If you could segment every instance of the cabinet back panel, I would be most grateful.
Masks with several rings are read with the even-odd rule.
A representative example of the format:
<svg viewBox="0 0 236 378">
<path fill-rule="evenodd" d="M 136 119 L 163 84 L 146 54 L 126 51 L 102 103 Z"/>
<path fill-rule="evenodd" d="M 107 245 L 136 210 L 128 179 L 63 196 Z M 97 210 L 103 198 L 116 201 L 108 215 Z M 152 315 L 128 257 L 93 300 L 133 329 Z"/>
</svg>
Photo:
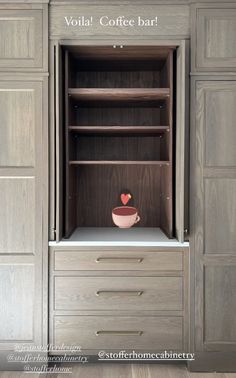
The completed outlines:
<svg viewBox="0 0 236 378">
<path fill-rule="evenodd" d="M 157 166 L 96 166 L 84 166 L 74 167 L 74 173 L 76 176 L 77 190 L 75 194 L 75 206 L 77 206 L 77 227 L 109 227 L 114 226 L 112 219 L 112 209 L 117 206 L 121 206 L 120 195 L 122 191 L 130 192 L 133 197 L 130 204 L 138 208 L 141 219 L 137 226 L 144 227 L 159 227 L 160 221 L 160 181 L 161 167 Z"/>
<path fill-rule="evenodd" d="M 95 71 L 88 72 L 83 71 L 76 74 L 76 81 L 75 83 L 76 87 L 87 88 L 91 87 L 94 88 L 156 88 L 160 87 L 160 75 L 158 71 Z"/>
<path fill-rule="evenodd" d="M 167 123 L 162 124 L 160 116 L 162 111 L 158 108 L 146 107 L 92 107 L 81 107 L 78 105 L 71 114 L 72 118 L 69 123 L 80 126 L 86 125 L 95 126 L 107 126 L 111 125 L 118 126 L 156 126 L 161 125 L 166 127 Z M 163 123 L 164 122 L 168 121 L 163 119 Z"/>
<path fill-rule="evenodd" d="M 129 136 L 122 136 L 124 137 L 116 136 L 112 137 L 110 136 L 78 136 L 72 133 L 71 137 L 74 143 L 74 152 L 72 148 L 71 153 L 70 160 L 143 160 L 168 160 L 168 150 L 165 145 L 161 146 L 162 142 L 161 142 L 164 138 L 148 136 L 137 137 Z"/>
</svg>

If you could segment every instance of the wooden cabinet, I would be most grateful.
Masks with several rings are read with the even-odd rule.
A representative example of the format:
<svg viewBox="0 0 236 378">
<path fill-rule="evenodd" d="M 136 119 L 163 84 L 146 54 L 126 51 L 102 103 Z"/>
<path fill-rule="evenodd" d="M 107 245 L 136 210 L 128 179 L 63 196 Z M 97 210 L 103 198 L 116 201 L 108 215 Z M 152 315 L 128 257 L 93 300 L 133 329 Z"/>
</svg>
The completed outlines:
<svg viewBox="0 0 236 378">
<path fill-rule="evenodd" d="M 47 230 L 48 206 L 47 194 L 48 150 L 47 139 L 48 127 L 48 81 L 47 77 L 48 61 L 48 55 L 47 48 L 48 44 L 47 5 L 37 4 L 10 4 L 0 4 L 0 138 L 1 142 L 0 155 L 0 278 L 1 285 L 0 296 L 1 309 L 0 314 L 1 327 L 0 332 L 0 365 L 2 370 L 23 369 L 22 363 L 7 361 L 7 355 L 15 349 L 15 345 L 24 343 L 28 346 L 45 345 L 47 341 L 47 248 L 48 241 Z"/>
<path fill-rule="evenodd" d="M 234 366 L 232 357 L 226 355 L 228 351 L 235 351 L 236 346 L 235 333 L 234 309 L 236 305 L 235 288 L 236 260 L 235 235 L 236 219 L 235 215 L 236 191 L 235 128 L 235 98 L 236 93 L 235 76 L 213 77 L 211 81 L 207 78 L 198 76 L 192 80 L 192 99 L 193 103 L 191 146 L 191 238 L 190 243 L 194 264 L 192 274 L 192 288 L 195 292 L 195 302 L 191 303 L 195 310 L 195 317 L 190 321 L 193 332 L 192 345 L 196 352 L 197 359 L 193 364 L 193 370 L 209 369 L 214 366 L 223 371 L 229 366 Z M 221 364 L 216 361 L 221 355 Z M 216 352 L 211 355 L 207 352 Z"/>
<path fill-rule="evenodd" d="M 192 70 L 195 71 L 236 71 L 236 48 L 235 44 L 236 24 L 236 9 L 235 4 L 224 4 L 216 3 L 214 4 L 200 4 L 192 6 L 192 43 L 193 47 L 192 52 Z"/>
<path fill-rule="evenodd" d="M 129 247 L 109 248 L 56 246 L 50 248 L 50 323 L 49 338 L 50 342 L 68 345 L 80 345 L 83 353 L 95 354 L 104 347 L 110 350 L 124 348 L 135 350 L 151 350 L 160 351 L 165 349 L 178 350 L 188 350 L 189 325 L 188 278 L 189 272 L 188 268 L 189 254 L 188 248 L 177 247 L 173 248 L 151 248 Z M 126 266 L 122 270 L 122 264 Z"/>
<path fill-rule="evenodd" d="M 46 189 L 47 179 L 47 168 L 45 163 L 47 154 L 47 79 L 28 75 L 27 77 L 15 74 L 10 76 L 0 74 L 0 87 L 1 121 L 0 131 L 2 144 L 0 155 L 0 274 L 1 285 L 0 298 L 1 305 L 0 320 L 1 324 L 0 339 L 1 347 L 11 350 L 16 343 L 41 344 L 45 342 L 47 335 L 41 331 L 46 325 L 46 309 L 42 290 L 45 273 L 43 263 L 47 249 L 47 235 L 46 231 L 47 219 L 47 193 Z M 1 359 L 2 366 L 7 366 L 5 361 Z"/>
</svg>

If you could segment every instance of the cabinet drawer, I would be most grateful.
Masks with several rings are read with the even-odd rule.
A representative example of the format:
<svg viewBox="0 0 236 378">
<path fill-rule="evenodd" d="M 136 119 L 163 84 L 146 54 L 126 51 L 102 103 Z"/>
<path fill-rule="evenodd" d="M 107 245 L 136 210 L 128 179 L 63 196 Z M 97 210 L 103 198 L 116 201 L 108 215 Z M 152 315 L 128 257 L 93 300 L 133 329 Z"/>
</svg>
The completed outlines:
<svg viewBox="0 0 236 378">
<path fill-rule="evenodd" d="M 55 277 L 55 294 L 54 305 L 56 310 L 140 310 L 141 308 L 144 310 L 182 310 L 182 277 L 90 277 L 61 277 Z"/>
<path fill-rule="evenodd" d="M 136 270 L 144 271 L 153 270 L 162 271 L 182 270 L 182 252 L 151 252 L 143 250 L 144 251 L 117 251 L 113 250 L 109 251 L 86 251 L 56 250 L 54 258 L 54 270 L 90 270 L 94 271 L 99 270 Z"/>
<path fill-rule="evenodd" d="M 55 345 L 60 345 L 64 344 L 67 346 L 75 345 L 80 346 L 82 350 L 110 350 L 114 349 L 119 350 L 129 349 L 134 350 L 152 350 L 156 351 L 165 350 L 182 350 L 182 330 L 183 326 L 182 317 L 133 317 L 121 316 L 117 317 L 107 316 L 56 316 L 54 319 L 54 338 L 49 341 Z"/>
</svg>

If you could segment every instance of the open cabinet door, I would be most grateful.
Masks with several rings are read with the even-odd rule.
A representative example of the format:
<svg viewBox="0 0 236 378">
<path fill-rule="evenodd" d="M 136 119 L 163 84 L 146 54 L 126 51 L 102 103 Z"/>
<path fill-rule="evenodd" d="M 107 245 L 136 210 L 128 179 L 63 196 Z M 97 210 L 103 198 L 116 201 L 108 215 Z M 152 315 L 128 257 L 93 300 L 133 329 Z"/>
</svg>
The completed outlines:
<svg viewBox="0 0 236 378">
<path fill-rule="evenodd" d="M 62 49 L 59 43 L 55 43 L 53 47 L 54 55 L 54 111 L 55 117 L 54 121 L 55 125 L 55 135 L 54 142 L 56 147 L 55 150 L 55 216 L 55 238 L 57 242 L 60 241 L 63 235 L 63 222 L 62 224 L 63 216 L 63 142 L 63 99 L 62 80 L 63 76 L 62 74 L 63 70 L 62 65 L 63 60 L 62 57 Z"/>
<path fill-rule="evenodd" d="M 176 238 L 182 243 L 188 236 L 188 182 L 189 160 L 188 156 L 189 122 L 189 41 L 182 41 L 180 45 L 177 49 L 176 64 L 176 171 L 175 190 L 176 194 L 175 215 Z"/>
</svg>

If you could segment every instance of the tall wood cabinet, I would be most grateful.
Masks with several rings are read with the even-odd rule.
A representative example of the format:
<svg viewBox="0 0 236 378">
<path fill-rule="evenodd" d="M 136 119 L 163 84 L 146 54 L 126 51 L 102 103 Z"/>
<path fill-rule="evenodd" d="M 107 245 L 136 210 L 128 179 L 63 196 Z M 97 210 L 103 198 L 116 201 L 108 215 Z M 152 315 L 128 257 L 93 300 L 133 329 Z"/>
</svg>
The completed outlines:
<svg viewBox="0 0 236 378">
<path fill-rule="evenodd" d="M 191 320 L 192 336 L 192 346 L 197 358 L 190 365 L 193 370 L 212 370 L 225 371 L 235 370 L 235 356 L 236 344 L 235 319 L 236 299 L 235 295 L 236 281 L 236 238 L 235 234 L 236 220 L 236 150 L 235 146 L 236 134 L 235 122 L 236 112 L 236 50 L 235 43 L 236 21 L 236 8 L 229 4 L 205 4 L 192 7 L 192 49 L 191 118 L 191 208 L 190 245 L 192 261 L 191 277 L 192 283 L 192 316 Z"/>
<path fill-rule="evenodd" d="M 47 68 L 47 5 L 33 4 L 24 5 L 0 4 L 0 145 L 0 279 L 1 283 L 0 296 L 0 364 L 2 370 L 22 369 L 22 364 L 7 361 L 7 355 L 15 349 L 15 345 L 24 343 L 29 346 L 46 344 L 47 340 L 47 238 L 47 220 L 48 216 L 47 191 L 48 154 L 47 150 L 48 116 L 47 92 L 48 88 Z"/>
</svg>

